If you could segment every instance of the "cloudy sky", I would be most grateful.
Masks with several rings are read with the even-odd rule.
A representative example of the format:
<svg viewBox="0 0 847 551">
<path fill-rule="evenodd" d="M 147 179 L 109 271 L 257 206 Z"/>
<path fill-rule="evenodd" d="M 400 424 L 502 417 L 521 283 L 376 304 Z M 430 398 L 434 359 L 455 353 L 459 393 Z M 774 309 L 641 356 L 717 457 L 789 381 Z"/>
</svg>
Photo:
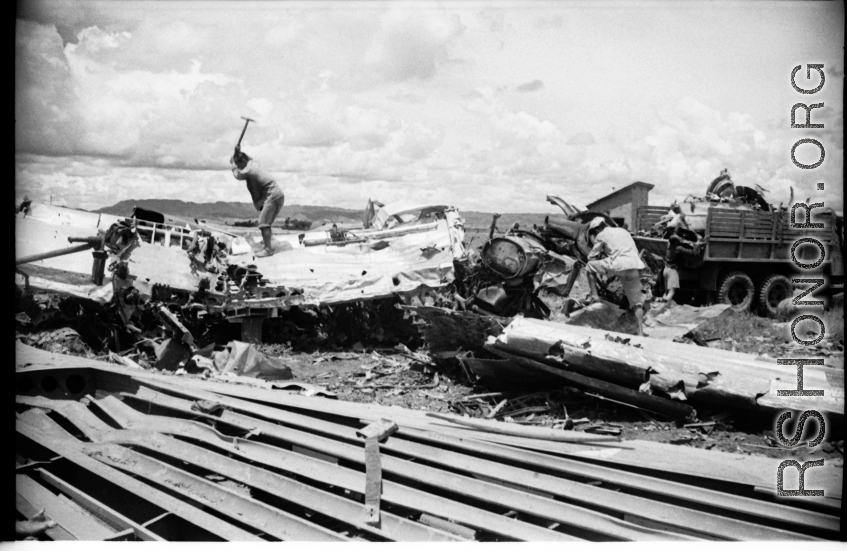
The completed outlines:
<svg viewBox="0 0 847 551">
<path fill-rule="evenodd" d="M 649 199 L 655 205 L 703 193 L 708 182 L 726 166 L 737 184 L 765 186 L 772 202 L 788 201 L 789 188 L 843 209 L 843 138 L 844 8 L 841 2 L 387 2 L 166 2 L 31 0 L 19 2 L 16 26 L 16 195 L 92 210 L 125 199 L 168 198 L 199 202 L 250 200 L 246 189 L 230 175 L 228 161 L 246 115 L 258 120 L 248 128 L 242 148 L 274 173 L 286 192 L 286 203 L 362 208 L 368 198 L 450 202 L 465 210 L 549 212 L 544 195 L 556 194 L 584 204 L 639 179 L 656 185 Z M 811 136 L 825 145 L 825 161 L 815 171 L 796 168 L 789 157 L 793 142 Z M 805 78 L 805 63 L 824 63 L 825 87 L 815 95 L 800 95 L 790 85 L 792 67 L 803 64 L 796 83 L 813 89 L 820 80 Z M 798 102 L 825 104 L 813 112 L 812 123 L 825 123 L 825 129 L 790 129 L 790 107 Z M 813 163 L 820 155 L 813 145 L 803 145 L 797 151 L 798 162 Z M 816 182 L 826 182 L 826 192 L 815 192 Z"/>
</svg>

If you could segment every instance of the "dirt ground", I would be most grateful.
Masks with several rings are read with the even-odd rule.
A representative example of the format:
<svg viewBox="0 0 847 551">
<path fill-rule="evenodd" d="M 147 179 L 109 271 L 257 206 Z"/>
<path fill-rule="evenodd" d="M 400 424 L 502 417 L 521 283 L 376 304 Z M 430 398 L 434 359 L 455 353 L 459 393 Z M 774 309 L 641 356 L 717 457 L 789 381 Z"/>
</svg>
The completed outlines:
<svg viewBox="0 0 847 551">
<path fill-rule="evenodd" d="M 470 383 L 460 368 L 446 369 L 442 363 L 437 367 L 417 362 L 393 349 L 367 350 L 360 352 L 302 354 L 290 351 L 281 358 L 291 367 L 296 379 L 325 387 L 343 400 L 391 405 L 437 412 L 463 412 L 455 404 L 483 405 L 489 411 L 504 399 L 520 401 L 523 396 L 537 394 L 539 389 L 509 390 L 498 395 L 466 400 L 467 396 L 492 393 L 492 388 Z M 566 419 L 581 421 L 573 425 L 573 430 L 619 430 L 623 439 L 640 439 L 734 453 L 800 460 L 809 454 L 810 448 L 804 445 L 786 448 L 777 441 L 774 431 L 774 420 L 696 404 L 700 426 L 687 426 L 625 406 L 586 395 L 573 388 L 566 397 L 550 396 L 559 407 L 515 417 L 497 415 L 496 418 L 518 423 L 552 427 L 567 425 Z M 806 350 L 791 341 L 785 324 L 746 313 L 734 314 L 702 327 L 702 333 L 712 346 L 756 354 L 762 359 L 804 355 L 829 358 L 829 363 L 843 366 L 843 333 L 831 335 L 815 348 Z M 835 465 L 843 465 L 843 440 L 836 438 L 824 443 L 815 453 Z M 840 435 L 842 428 L 830 426 L 827 434 Z M 418 388 L 433 384 L 436 371 L 438 375 L 437 387 Z M 368 388 L 377 384 L 386 388 Z"/>
</svg>

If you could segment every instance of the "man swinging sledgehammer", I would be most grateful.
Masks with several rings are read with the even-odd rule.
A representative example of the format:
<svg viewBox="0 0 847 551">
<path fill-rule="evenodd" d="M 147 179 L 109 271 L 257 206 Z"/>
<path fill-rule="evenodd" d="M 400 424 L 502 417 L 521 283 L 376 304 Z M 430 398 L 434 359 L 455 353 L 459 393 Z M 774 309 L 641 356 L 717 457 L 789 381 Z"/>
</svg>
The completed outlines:
<svg viewBox="0 0 847 551">
<path fill-rule="evenodd" d="M 247 126 L 252 119 L 245 118 L 246 122 L 230 162 L 233 175 L 237 180 L 245 180 L 255 208 L 259 212 L 258 225 L 263 239 L 264 249 L 256 254 L 257 257 L 265 257 L 273 255 L 272 234 L 272 225 L 284 205 L 284 194 L 276 183 L 272 174 L 261 167 L 259 163 L 240 150 L 240 144 Z"/>
</svg>

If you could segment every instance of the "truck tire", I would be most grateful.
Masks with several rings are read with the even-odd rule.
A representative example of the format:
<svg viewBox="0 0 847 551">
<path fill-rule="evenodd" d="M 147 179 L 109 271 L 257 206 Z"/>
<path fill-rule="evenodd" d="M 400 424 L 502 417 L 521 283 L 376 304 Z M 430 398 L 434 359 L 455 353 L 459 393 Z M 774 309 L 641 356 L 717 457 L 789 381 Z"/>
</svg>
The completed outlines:
<svg viewBox="0 0 847 551">
<path fill-rule="evenodd" d="M 778 311 L 778 306 L 783 300 L 792 296 L 792 284 L 787 276 L 776 274 L 765 278 L 760 287 L 758 297 L 759 310 L 761 314 L 776 319 Z"/>
<path fill-rule="evenodd" d="M 722 278 L 718 289 L 718 302 L 730 305 L 733 310 L 740 311 L 745 311 L 750 309 L 755 299 L 755 287 L 752 280 L 746 273 L 739 271 L 729 273 Z"/>
</svg>

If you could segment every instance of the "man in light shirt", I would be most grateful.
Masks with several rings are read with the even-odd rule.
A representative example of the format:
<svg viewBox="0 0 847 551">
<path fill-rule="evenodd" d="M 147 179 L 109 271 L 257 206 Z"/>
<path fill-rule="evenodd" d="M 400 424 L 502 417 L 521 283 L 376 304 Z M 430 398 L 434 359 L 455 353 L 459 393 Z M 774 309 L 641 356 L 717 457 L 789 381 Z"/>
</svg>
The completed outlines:
<svg viewBox="0 0 847 551">
<path fill-rule="evenodd" d="M 259 213 L 258 224 L 263 239 L 264 249 L 256 254 L 257 257 L 265 257 L 273 255 L 272 236 L 272 225 L 284 205 L 284 194 L 276 183 L 272 174 L 263 168 L 254 160 L 236 146 L 234 155 L 230 158 L 230 162 L 233 175 L 237 180 L 244 180 L 250 193 L 254 206 Z"/>
<path fill-rule="evenodd" d="M 594 245 L 588 257 L 586 272 L 590 290 L 590 302 L 599 300 L 597 277 L 602 275 L 609 276 L 617 276 L 621 281 L 625 295 L 635 316 L 638 335 L 644 336 L 643 327 L 643 297 L 640 277 L 640 273 L 645 266 L 638 253 L 637 247 L 629 232 L 622 228 L 608 227 L 604 218 L 598 217 L 593 219 L 589 225 L 589 240 Z"/>
</svg>

